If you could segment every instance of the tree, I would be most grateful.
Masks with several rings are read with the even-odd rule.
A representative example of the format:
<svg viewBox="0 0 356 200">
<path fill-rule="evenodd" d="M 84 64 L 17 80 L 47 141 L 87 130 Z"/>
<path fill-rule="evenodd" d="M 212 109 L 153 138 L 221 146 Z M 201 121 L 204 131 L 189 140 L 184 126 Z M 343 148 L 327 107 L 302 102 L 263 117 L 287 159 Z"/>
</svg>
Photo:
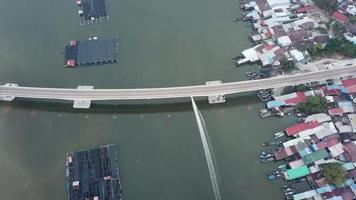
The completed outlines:
<svg viewBox="0 0 356 200">
<path fill-rule="evenodd" d="M 334 12 L 332 11 L 336 10 L 338 2 L 336 1 L 338 0 L 314 0 L 315 4 L 320 8 L 328 12 L 329 13 Z"/>
<path fill-rule="evenodd" d="M 284 70 L 284 71 L 288 72 L 292 71 L 295 67 L 295 66 L 294 62 L 289 61 L 285 58 L 282 58 L 280 61 L 280 63 L 282 67 Z"/>
<path fill-rule="evenodd" d="M 297 109 L 301 112 L 305 113 L 306 114 L 312 114 L 321 112 L 325 109 L 327 102 L 327 101 L 324 97 L 316 96 L 310 96 L 307 100 L 307 102 L 305 103 L 300 103 L 297 105 Z"/>
<path fill-rule="evenodd" d="M 351 24 L 352 23 L 356 23 L 356 16 L 350 16 L 349 20 Z"/>
<path fill-rule="evenodd" d="M 309 89 L 306 85 L 302 84 L 297 85 L 295 87 L 295 91 L 299 92 L 303 92 L 308 90 Z"/>
<path fill-rule="evenodd" d="M 327 34 L 328 32 L 328 30 L 323 27 L 320 26 L 315 29 L 319 31 L 319 32 L 323 34 Z"/>
<path fill-rule="evenodd" d="M 339 53 L 345 56 L 355 58 L 356 56 L 356 45 L 347 40 L 343 38 L 331 38 L 327 43 L 325 47 L 325 51 L 323 51 L 327 54 Z"/>
<path fill-rule="evenodd" d="M 336 36 L 342 36 L 342 34 L 346 32 L 345 26 L 342 24 L 338 22 L 335 22 L 332 26 L 332 30 L 333 30 Z"/>
<path fill-rule="evenodd" d="M 337 186 L 339 186 L 345 182 L 346 180 L 347 171 L 344 169 L 340 163 L 329 163 L 324 165 L 322 172 L 326 180 L 329 184 L 333 184 Z"/>
<path fill-rule="evenodd" d="M 321 44 L 319 43 L 315 44 L 312 48 L 311 46 L 308 50 L 309 54 L 313 57 L 320 57 L 323 53 L 323 49 Z"/>
</svg>

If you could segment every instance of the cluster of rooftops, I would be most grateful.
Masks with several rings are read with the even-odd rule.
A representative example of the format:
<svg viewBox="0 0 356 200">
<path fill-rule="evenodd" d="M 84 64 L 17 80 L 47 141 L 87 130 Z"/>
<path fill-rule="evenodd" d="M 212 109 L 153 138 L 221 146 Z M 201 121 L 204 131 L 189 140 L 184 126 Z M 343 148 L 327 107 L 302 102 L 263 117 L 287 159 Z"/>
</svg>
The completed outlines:
<svg viewBox="0 0 356 200">
<path fill-rule="evenodd" d="M 69 44 L 65 46 L 65 51 L 64 56 L 65 62 L 65 66 L 70 67 L 89 65 L 107 64 L 114 63 L 118 63 L 118 50 L 119 46 L 117 37 L 109 38 L 105 38 L 91 37 L 86 40 L 72 40 Z M 81 20 L 82 25 L 91 23 L 100 22 L 104 19 L 108 18 L 106 7 L 105 0 L 77 0 L 76 3 L 79 8 L 78 12 Z"/>
<path fill-rule="evenodd" d="M 356 23 L 349 19 L 352 17 L 356 16 L 356 2 L 352 1 L 342 0 L 337 9 L 333 12 L 332 17 L 337 21 L 343 25 L 347 31 L 344 35 L 345 38 L 354 44 L 356 44 Z"/>
<path fill-rule="evenodd" d="M 275 159 L 280 161 L 284 160 L 287 161 L 287 167 L 283 172 L 285 180 L 290 181 L 306 177 L 309 184 L 313 186 L 310 190 L 292 195 L 294 200 L 310 199 L 351 200 L 356 199 L 356 99 L 356 78 L 342 80 L 336 80 L 314 90 L 289 94 L 277 97 L 278 100 L 266 103 L 274 109 L 280 109 L 283 107 L 295 106 L 299 103 L 307 101 L 308 96 L 319 95 L 327 98 L 328 102 L 328 108 L 326 112 L 318 113 L 307 116 L 299 123 L 285 129 L 284 132 L 288 139 L 282 143 L 280 147 L 276 148 L 272 152 Z M 347 180 L 343 183 L 341 187 L 336 187 L 327 182 L 321 171 L 324 164 L 335 162 L 341 163 L 343 168 L 347 171 Z"/>
<path fill-rule="evenodd" d="M 247 12 L 246 17 L 252 21 L 254 30 L 251 36 L 251 40 L 257 43 L 261 43 L 242 52 L 244 58 L 238 63 L 241 64 L 247 62 L 260 62 L 262 66 L 279 66 L 281 58 L 284 58 L 290 61 L 305 63 L 308 61 L 309 54 L 306 50 L 316 44 L 320 44 L 324 47 L 329 39 L 328 33 L 324 33 L 318 30 L 321 28 L 326 30 L 327 28 L 325 21 L 314 7 L 310 4 L 310 0 L 297 0 L 293 1 L 287 0 L 254 0 L 256 1 L 251 1 L 243 6 L 246 12 Z"/>
</svg>

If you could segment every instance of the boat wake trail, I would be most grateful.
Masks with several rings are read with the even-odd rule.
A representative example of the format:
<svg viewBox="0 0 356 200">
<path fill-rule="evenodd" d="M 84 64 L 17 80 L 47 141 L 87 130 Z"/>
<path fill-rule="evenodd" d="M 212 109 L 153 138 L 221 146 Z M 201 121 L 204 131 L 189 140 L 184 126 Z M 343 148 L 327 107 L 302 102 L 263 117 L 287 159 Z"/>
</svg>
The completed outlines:
<svg viewBox="0 0 356 200">
<path fill-rule="evenodd" d="M 206 159 L 210 175 L 210 177 L 215 197 L 215 200 L 222 200 L 220 192 L 219 184 L 218 183 L 218 179 L 215 166 L 214 164 L 214 160 L 211 152 L 212 150 L 211 146 L 209 142 L 207 132 L 206 125 L 201 113 L 200 112 L 197 107 L 193 98 L 192 96 L 191 98 L 192 104 L 195 115 L 199 130 L 203 146 Z"/>
</svg>

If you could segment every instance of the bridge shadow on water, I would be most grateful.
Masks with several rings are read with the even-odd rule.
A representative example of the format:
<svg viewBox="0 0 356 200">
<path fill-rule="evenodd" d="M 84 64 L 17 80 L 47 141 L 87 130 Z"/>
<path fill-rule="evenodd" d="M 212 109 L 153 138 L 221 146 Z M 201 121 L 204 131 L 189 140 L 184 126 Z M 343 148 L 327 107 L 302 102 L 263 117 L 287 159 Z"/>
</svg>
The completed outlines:
<svg viewBox="0 0 356 200">
<path fill-rule="evenodd" d="M 11 102 L 0 102 L 0 107 L 10 107 L 14 109 L 32 110 L 52 112 L 73 113 L 93 113 L 112 114 L 116 113 L 121 114 L 161 113 L 170 112 L 180 112 L 193 111 L 190 98 L 185 98 L 183 99 L 153 100 L 144 100 L 122 101 L 94 101 L 89 109 L 76 109 L 72 108 L 72 101 L 37 100 L 25 99 L 16 99 Z M 247 94 L 233 95 L 227 95 L 227 103 L 221 104 L 209 105 L 206 97 L 196 97 L 194 98 L 199 107 L 200 110 L 209 110 L 219 108 L 225 108 L 248 105 L 257 102 L 257 97 L 252 93 L 245 93 Z"/>
</svg>

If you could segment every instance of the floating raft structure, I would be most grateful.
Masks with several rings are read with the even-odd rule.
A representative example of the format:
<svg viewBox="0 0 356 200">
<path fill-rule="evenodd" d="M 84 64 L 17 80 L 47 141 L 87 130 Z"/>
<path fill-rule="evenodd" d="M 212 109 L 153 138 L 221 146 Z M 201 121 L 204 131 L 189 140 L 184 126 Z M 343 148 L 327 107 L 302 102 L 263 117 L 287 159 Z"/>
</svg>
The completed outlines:
<svg viewBox="0 0 356 200">
<path fill-rule="evenodd" d="M 122 193 L 117 160 L 117 147 L 114 143 L 110 145 L 104 146 L 99 148 L 79 151 L 70 153 L 68 154 L 66 163 L 67 169 L 66 173 L 67 181 L 68 200 L 80 200 L 84 199 L 97 200 L 122 200 Z"/>
<path fill-rule="evenodd" d="M 96 22 L 101 22 L 106 19 L 108 19 L 108 17 L 105 0 L 76 0 L 76 4 L 78 5 L 79 9 L 78 13 L 80 17 L 80 23 L 81 25 L 90 24 Z"/>
<path fill-rule="evenodd" d="M 118 63 L 118 38 L 102 39 L 95 37 L 87 40 L 78 41 L 74 40 L 70 42 L 70 44 L 65 47 L 65 65 L 68 67 L 74 67 L 82 65 L 82 66 L 89 65 L 96 65 L 103 64 Z"/>
</svg>

